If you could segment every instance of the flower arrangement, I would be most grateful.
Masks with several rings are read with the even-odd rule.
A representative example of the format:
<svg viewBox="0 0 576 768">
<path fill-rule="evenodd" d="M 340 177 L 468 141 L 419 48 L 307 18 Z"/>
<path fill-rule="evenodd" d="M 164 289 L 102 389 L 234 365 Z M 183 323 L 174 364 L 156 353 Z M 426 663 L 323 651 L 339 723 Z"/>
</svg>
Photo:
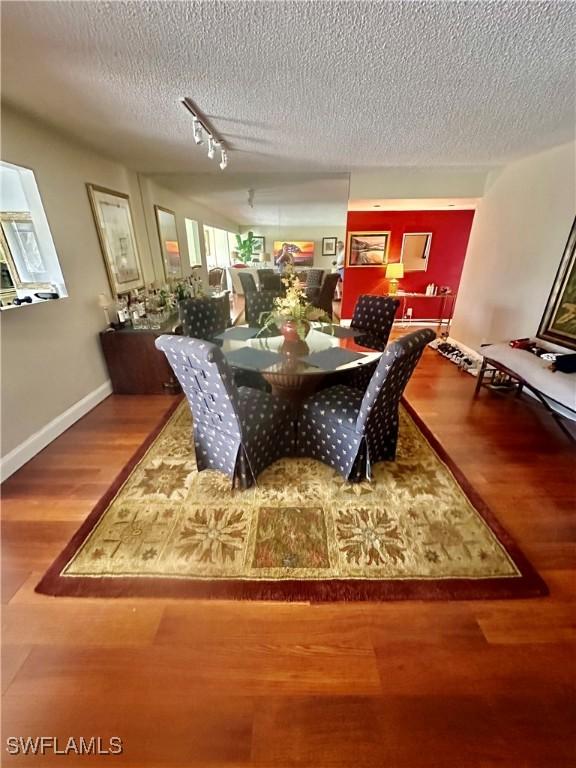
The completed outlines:
<svg viewBox="0 0 576 768">
<path fill-rule="evenodd" d="M 330 317 L 321 309 L 312 305 L 307 299 L 305 291 L 301 286 L 293 265 L 287 265 L 283 271 L 282 282 L 286 289 L 285 295 L 278 297 L 274 300 L 274 309 L 259 316 L 262 327 L 261 331 L 268 330 L 275 326 L 283 333 L 288 329 L 296 332 L 299 338 L 303 339 L 309 331 L 311 321 L 323 321 L 332 322 Z"/>
</svg>

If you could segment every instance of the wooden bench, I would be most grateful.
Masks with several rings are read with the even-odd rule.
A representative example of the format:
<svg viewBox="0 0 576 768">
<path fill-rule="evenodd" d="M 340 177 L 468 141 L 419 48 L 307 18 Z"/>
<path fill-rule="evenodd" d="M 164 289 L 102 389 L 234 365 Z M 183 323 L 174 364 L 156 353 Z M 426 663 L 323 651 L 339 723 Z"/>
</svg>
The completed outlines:
<svg viewBox="0 0 576 768">
<path fill-rule="evenodd" d="M 478 376 L 474 396 L 477 396 L 483 385 L 494 385 L 496 374 L 503 374 L 516 383 L 516 396 L 520 396 L 525 387 L 540 401 L 562 429 L 572 440 L 576 439 L 563 422 L 563 418 L 576 420 L 576 375 L 551 371 L 549 362 L 528 351 L 511 347 L 508 343 L 501 343 L 482 347 L 483 361 Z"/>
</svg>

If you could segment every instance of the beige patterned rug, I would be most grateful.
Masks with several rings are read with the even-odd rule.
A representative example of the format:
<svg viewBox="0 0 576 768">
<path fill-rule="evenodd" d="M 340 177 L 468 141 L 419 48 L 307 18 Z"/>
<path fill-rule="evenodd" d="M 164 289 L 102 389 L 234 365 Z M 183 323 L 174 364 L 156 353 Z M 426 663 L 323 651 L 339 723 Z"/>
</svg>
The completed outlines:
<svg viewBox="0 0 576 768">
<path fill-rule="evenodd" d="M 213 471 L 197 472 L 191 441 L 191 422 L 188 407 L 183 401 L 159 432 L 150 439 L 42 580 L 37 591 L 62 595 L 142 596 L 153 595 L 261 599 L 307 600 L 505 597 L 545 594 L 545 585 L 478 498 L 464 492 L 465 480 L 439 456 L 407 410 L 402 407 L 398 460 L 376 464 L 372 481 L 349 485 L 332 469 L 315 460 L 295 458 L 278 461 L 258 477 L 258 486 L 246 491 L 232 490 L 229 478 Z"/>
</svg>

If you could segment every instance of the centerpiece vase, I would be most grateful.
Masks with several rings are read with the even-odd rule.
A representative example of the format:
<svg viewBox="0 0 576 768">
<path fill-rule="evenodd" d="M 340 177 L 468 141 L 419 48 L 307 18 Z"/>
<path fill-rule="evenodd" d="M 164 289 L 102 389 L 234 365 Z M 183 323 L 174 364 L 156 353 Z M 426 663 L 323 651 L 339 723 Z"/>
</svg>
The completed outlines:
<svg viewBox="0 0 576 768">
<path fill-rule="evenodd" d="M 298 326 L 294 320 L 285 320 L 280 329 L 284 339 L 281 349 L 281 352 L 291 357 L 302 356 L 308 354 L 309 350 L 308 343 L 298 334 Z M 308 323 L 304 323 L 304 336 L 308 333 L 310 327 Z"/>
</svg>

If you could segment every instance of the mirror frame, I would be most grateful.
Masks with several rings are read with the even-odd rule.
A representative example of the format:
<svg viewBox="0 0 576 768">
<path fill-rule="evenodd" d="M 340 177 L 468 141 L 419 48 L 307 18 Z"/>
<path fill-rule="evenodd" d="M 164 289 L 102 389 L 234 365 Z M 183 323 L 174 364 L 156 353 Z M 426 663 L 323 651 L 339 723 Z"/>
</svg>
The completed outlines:
<svg viewBox="0 0 576 768">
<path fill-rule="evenodd" d="M 404 256 L 405 240 L 407 236 L 420 235 L 427 235 L 427 240 L 425 250 L 425 256 L 423 259 L 424 265 L 423 269 L 405 269 L 405 272 L 414 272 L 427 271 L 433 233 L 428 231 L 429 232 L 406 232 L 403 234 L 402 247 L 400 257 L 400 261 L 405 265 Z"/>
</svg>

